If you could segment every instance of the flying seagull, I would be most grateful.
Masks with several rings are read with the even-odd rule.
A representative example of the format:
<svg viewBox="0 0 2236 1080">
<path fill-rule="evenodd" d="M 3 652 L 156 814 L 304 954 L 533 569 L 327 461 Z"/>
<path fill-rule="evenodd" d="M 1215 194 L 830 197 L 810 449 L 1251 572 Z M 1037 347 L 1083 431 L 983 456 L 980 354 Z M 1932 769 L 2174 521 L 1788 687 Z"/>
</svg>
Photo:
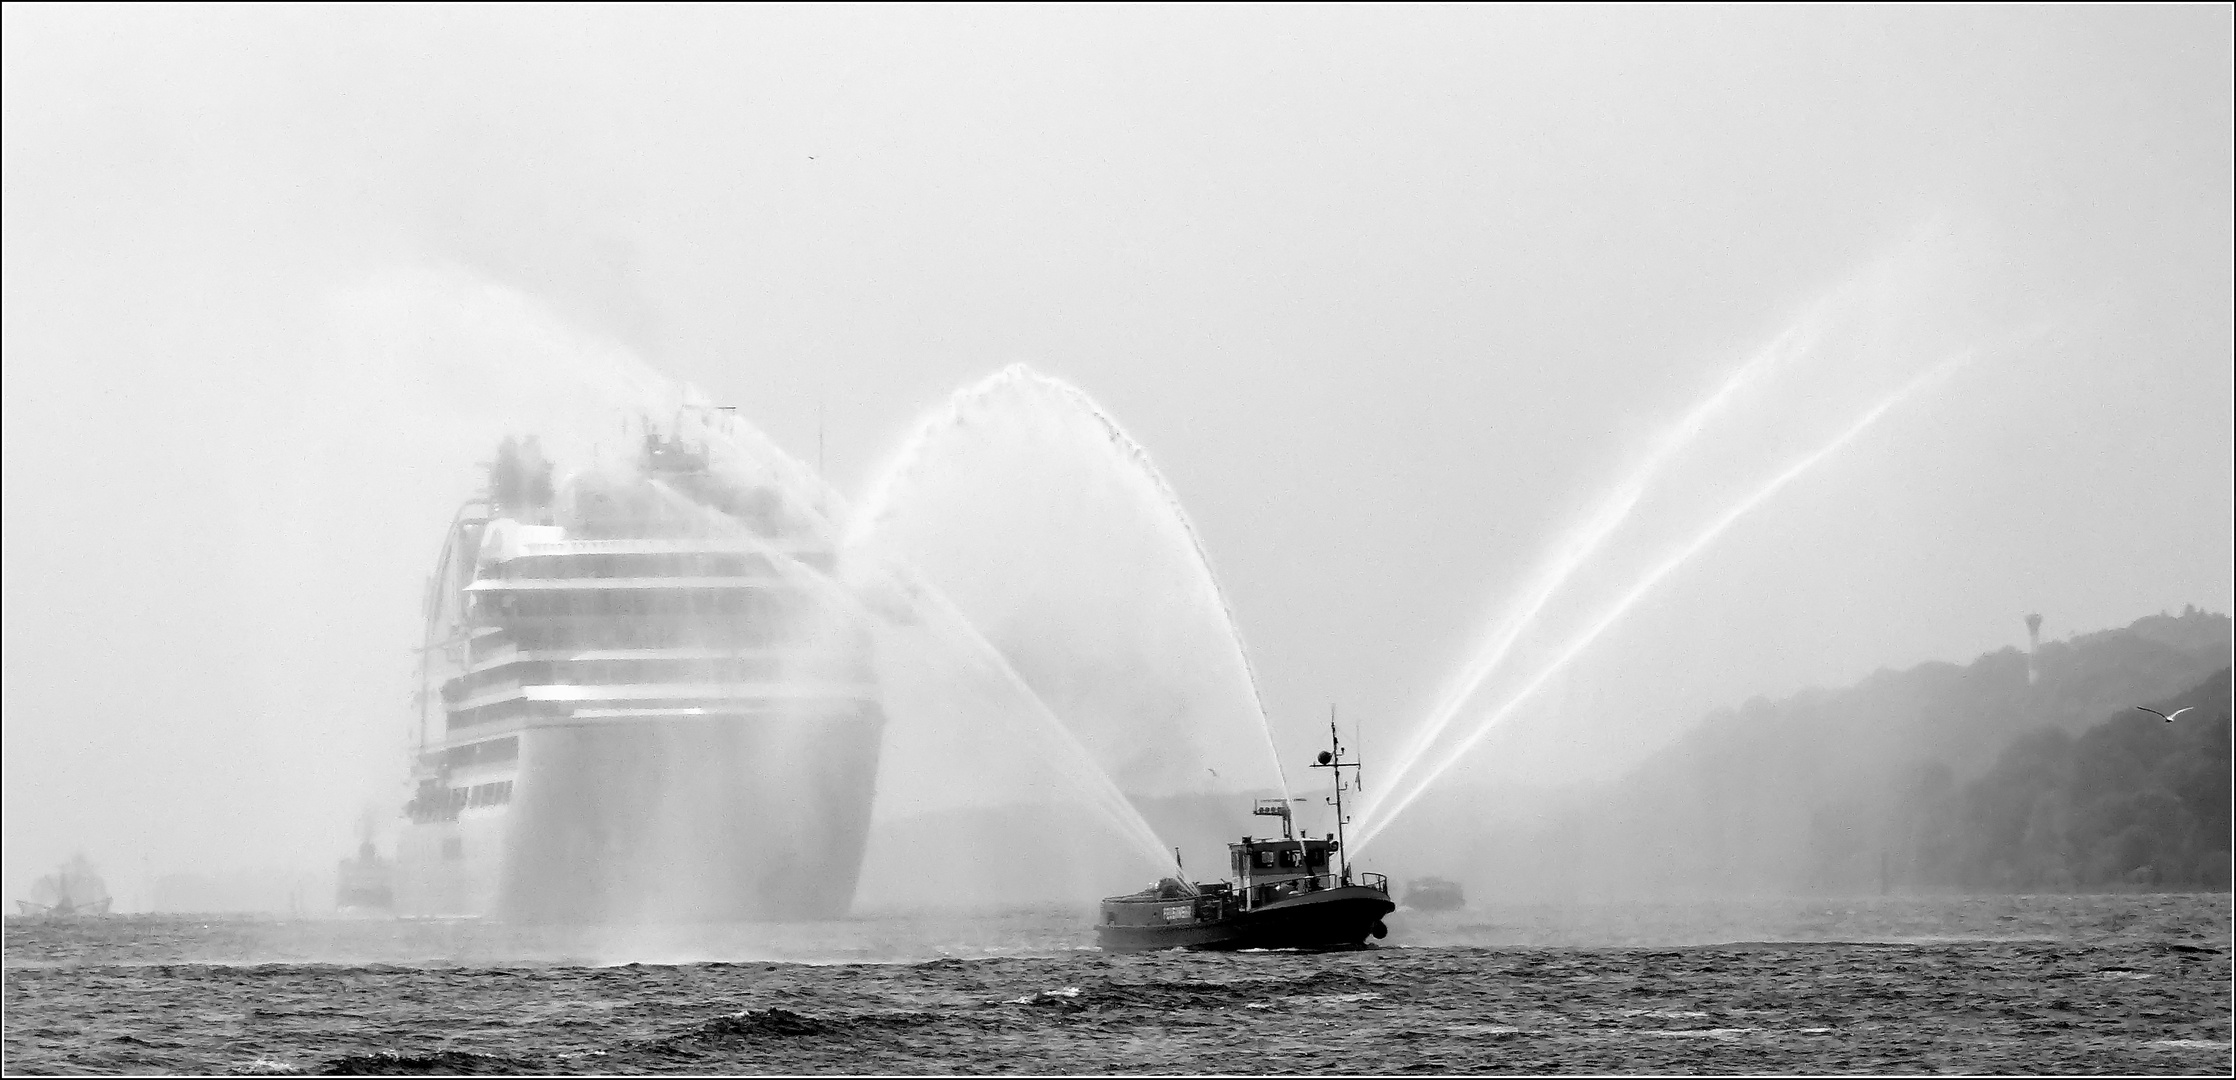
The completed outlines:
<svg viewBox="0 0 2236 1080">
<path fill-rule="evenodd" d="M 2193 711 L 2194 707 L 2184 707 L 2170 714 L 2146 707 L 2140 706 L 2134 706 L 2136 709 L 2162 717 L 2167 722 L 2172 723 L 2176 717 L 2189 711 Z"/>
</svg>

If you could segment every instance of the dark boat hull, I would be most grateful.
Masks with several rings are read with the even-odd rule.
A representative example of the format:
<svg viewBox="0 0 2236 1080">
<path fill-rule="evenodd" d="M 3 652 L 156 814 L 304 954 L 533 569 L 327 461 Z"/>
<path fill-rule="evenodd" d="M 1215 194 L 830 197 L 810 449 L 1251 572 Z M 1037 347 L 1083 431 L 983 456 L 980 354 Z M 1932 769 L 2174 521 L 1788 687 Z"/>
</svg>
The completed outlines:
<svg viewBox="0 0 2236 1080">
<path fill-rule="evenodd" d="M 1249 911 L 1232 912 L 1218 918 L 1176 920 L 1164 925 L 1141 925 L 1130 919 L 1114 923 L 1109 919 L 1110 903 L 1106 902 L 1106 921 L 1098 930 L 1098 944 L 1107 951 L 1124 952 L 1179 948 L 1200 950 L 1267 949 L 1327 949 L 1356 948 L 1387 930 L 1381 919 L 1397 907 L 1384 891 L 1365 886 L 1354 885 L 1314 891 L 1268 904 Z M 1163 901 L 1177 910 L 1187 901 Z"/>
<path fill-rule="evenodd" d="M 1240 915 L 1240 948 L 1356 948 L 1386 929 L 1381 919 L 1397 908 L 1385 892 L 1364 886 L 1352 885 L 1317 891 L 1268 904 Z"/>
<path fill-rule="evenodd" d="M 1228 949 L 1244 947 L 1240 944 L 1241 929 L 1238 920 L 1229 919 L 1218 922 L 1170 926 L 1102 926 L 1098 933 L 1098 944 L 1103 950 L 1115 952 L 1155 951 L 1175 948 L 1194 949 Z"/>
</svg>

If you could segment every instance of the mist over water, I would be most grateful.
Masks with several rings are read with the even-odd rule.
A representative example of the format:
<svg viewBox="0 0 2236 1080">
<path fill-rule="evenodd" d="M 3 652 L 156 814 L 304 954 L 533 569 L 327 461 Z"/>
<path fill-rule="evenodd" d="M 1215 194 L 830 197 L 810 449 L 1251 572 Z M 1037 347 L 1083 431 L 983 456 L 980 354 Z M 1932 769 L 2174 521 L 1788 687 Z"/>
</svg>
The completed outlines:
<svg viewBox="0 0 2236 1080">
<path fill-rule="evenodd" d="M 1016 365 L 962 389 L 920 423 L 876 474 L 859 509 L 740 418 L 622 354 L 560 349 L 574 394 L 545 385 L 528 403 L 608 470 L 631 438 L 624 402 L 644 425 L 663 412 L 681 435 L 707 444 L 714 474 L 775 492 L 782 510 L 841 540 L 831 565 L 811 567 L 765 541 L 770 524 L 737 520 L 663 487 L 673 512 L 697 516 L 758 549 L 783 579 L 805 591 L 818 618 L 871 627 L 886 725 L 859 901 L 869 907 L 1085 901 L 1169 865 L 1172 839 L 1142 815 L 1159 804 L 1199 849 L 1227 830 L 1204 818 L 1230 816 L 1250 793 L 1288 793 L 1267 715 L 1237 626 L 1188 515 L 1140 446 L 1079 390 Z M 1891 276 L 1921 266 L 1917 253 L 1876 265 L 1820 301 L 1675 422 L 1547 563 L 1389 763 L 1357 819 L 1356 844 L 1373 839 L 1690 556 L 1931 379 L 1918 377 L 1754 488 L 1627 584 L 1562 643 L 1548 638 L 1566 612 L 1537 625 L 1572 582 L 1604 591 L 1623 571 L 1597 556 L 1642 506 L 1670 517 L 1658 480 L 1675 465 L 1705 466 L 1713 490 L 1728 462 L 1687 460 L 1687 452 L 1721 423 L 1741 428 L 1741 452 L 1760 452 L 1764 426 L 1804 438 L 1833 408 L 1823 401 L 1901 369 L 1921 333 L 1888 333 Z M 679 783 L 659 819 L 681 823 L 719 811 L 719 791 Z M 506 297 L 469 299 L 517 320 L 516 337 L 547 351 L 563 340 Z M 1834 365 L 1842 378 L 1775 382 L 1808 361 Z M 1501 694 L 1470 722 L 1457 722 L 1489 690 Z M 731 754 L 739 783 L 754 783 L 747 755 Z M 612 443 L 581 434 L 613 426 Z"/>
<path fill-rule="evenodd" d="M 6 868 L 13 894 L 82 850 L 126 910 L 322 910 L 361 833 L 391 852 L 419 710 L 423 596 L 443 531 L 501 439 L 535 437 L 565 490 L 635 492 L 676 528 L 766 569 L 801 654 L 705 656 L 812 698 L 872 667 L 883 711 L 866 815 L 857 908 L 1078 902 L 1168 873 L 1175 846 L 1208 878 L 1256 795 L 1288 794 L 1322 817 L 1325 771 L 1293 772 L 1319 746 L 1330 701 L 1367 759 L 1356 828 L 1371 870 L 1533 884 L 1612 850 L 1779 888 L 1861 888 L 1961 812 L 2006 743 L 2197 685 L 2216 641 L 2187 614 L 2091 645 L 2045 642 L 2033 692 L 2007 686 L 2021 611 L 2071 635 L 2228 598 L 2227 23 L 2196 10 L 2076 9 L 2006 22 L 1954 9 L 1685 15 L 1320 11 L 1271 41 L 1249 11 L 960 18 L 934 9 L 533 13 L 8 8 Z M 809 824 L 819 781 L 768 767 L 815 754 L 815 725 L 795 716 L 758 742 L 677 740 L 617 766 L 660 797 L 630 806 L 654 838 L 610 862 L 615 917 L 660 927 L 747 883 L 698 873 L 700 842 L 743 843 L 753 785 L 783 794 L 770 829 Z M 2018 854 L 1910 851 L 1944 883 L 2128 882 L 2130 848 L 2042 828 Z M 647 428 L 683 430 L 742 502 L 648 481 L 636 463 Z M 1677 791 L 1566 830 L 1613 782 Z M 2036 817 L 2053 824 L 2120 802 L 2059 793 Z M 1890 712 L 1909 716 L 1860 773 L 1845 766 Z M 1504 859 L 1514 820 L 1542 826 L 1529 859 Z M 1953 379 L 1920 374 L 1970 349 L 1982 358 Z M 1769 721 L 1849 699 L 1815 727 Z M 619 751 L 581 739 L 583 768 Z M 2014 325 L 2056 332 L 2007 349 Z M 2010 792 L 2057 786 L 2012 770 Z M 1683 802 L 1696 835 L 1663 827 Z"/>
<path fill-rule="evenodd" d="M 756 552 L 806 603 L 792 620 L 866 628 L 874 651 L 885 724 L 859 901 L 867 907 L 1082 902 L 1171 870 L 1174 838 L 1213 867 L 1249 796 L 1288 790 L 1242 638 L 1187 514 L 1140 446 L 1078 389 L 1015 366 L 965 388 L 921 423 L 873 480 L 860 510 L 738 416 L 693 388 L 666 379 L 623 350 L 575 337 L 525 299 L 459 275 L 380 282 L 345 298 L 339 309 L 383 386 L 449 384 L 489 413 L 455 417 L 453 426 L 534 434 L 556 459 L 585 461 L 562 486 L 634 484 L 630 455 L 645 432 L 663 429 L 707 449 L 710 475 L 740 489 L 772 493 L 763 520 L 747 520 L 652 480 L 657 512 L 687 532 L 718 534 Z M 691 886 L 698 820 L 731 816 L 724 786 L 789 785 L 781 726 L 752 748 L 671 747 L 672 782 L 650 782 L 664 796 L 649 812 L 667 838 L 636 852 L 620 876 L 686 895 L 738 884 Z M 788 529 L 843 536 L 830 565 L 807 565 L 780 542 Z M 655 916 L 662 905 L 650 894 L 621 908 Z M 1142 816 L 1157 813 L 1169 836 Z"/>
<path fill-rule="evenodd" d="M 664 378 L 622 350 L 576 339 L 522 298 L 466 281 L 438 277 L 376 287 L 348 299 L 369 355 L 390 370 L 429 367 L 498 414 L 458 419 L 457 424 L 536 434 L 546 447 L 590 461 L 567 483 L 636 484 L 631 454 L 646 430 L 667 430 L 707 450 L 710 475 L 739 488 L 772 493 L 761 520 L 744 520 L 652 480 L 657 512 L 686 531 L 720 535 L 760 554 L 782 582 L 807 598 L 791 633 L 810 638 L 808 620 L 869 629 L 886 720 L 861 897 L 863 904 L 1001 904 L 1087 900 L 1171 869 L 1171 848 L 1128 799 L 1279 788 L 1246 662 L 1185 522 L 1140 456 L 1073 457 L 1059 483 L 1102 495 L 1075 505 L 1068 535 L 1026 500 L 1049 493 L 1048 446 L 1030 436 L 1090 418 L 1110 437 L 1123 438 L 1105 419 L 1080 409 L 1076 390 L 1024 402 L 1009 443 L 972 446 L 975 487 L 939 487 L 958 462 L 911 453 L 896 479 L 879 487 L 881 512 L 857 520 L 829 484 L 699 391 Z M 778 726 L 770 741 L 722 752 L 724 776 L 679 763 L 712 750 L 676 747 L 653 819 L 676 826 L 630 861 L 646 890 L 693 893 L 692 822 L 728 815 L 725 789 L 802 783 Z M 981 613 L 970 619 L 912 561 L 960 554 L 966 571 L 1003 563 L 1010 573 L 957 578 Z M 789 529 L 832 535 L 848 520 L 856 523 L 825 566 L 803 563 L 782 539 Z M 463 332 L 461 356 L 427 344 Z M 816 672 L 793 671 L 785 679 L 809 688 Z M 980 625 L 998 626 L 1003 643 L 990 642 Z M 401 337 L 418 347 L 409 357 L 391 343 Z M 1001 378 L 1019 384 L 1039 377 L 1013 371 Z M 1068 408 L 1053 426 L 1041 413 Z M 940 521 L 971 523 L 942 534 Z M 782 833 L 780 820 L 751 825 Z"/>
<path fill-rule="evenodd" d="M 1176 842 L 1205 876 L 1251 795 L 1288 793 L 1260 688 L 1201 537 L 1145 450 L 1079 389 L 1015 365 L 962 388 L 919 422 L 875 473 L 858 506 L 738 414 L 516 293 L 456 270 L 381 277 L 331 298 L 331 334 L 359 373 L 299 431 L 308 453 L 284 466 L 278 583 L 328 581 L 355 542 L 380 542 L 357 525 L 367 498 L 434 505 L 467 489 L 497 434 L 534 435 L 573 488 L 638 484 L 633 456 L 646 429 L 670 430 L 706 449 L 713 478 L 771 496 L 751 513 L 652 481 L 658 512 L 688 531 L 733 539 L 804 599 L 792 630 L 800 639 L 868 637 L 885 718 L 855 904 L 866 911 L 1083 903 L 1170 871 Z M 1914 251 L 1872 266 L 1819 300 L 1664 430 L 1503 610 L 1397 753 L 1375 760 L 1352 838 L 1357 850 L 1400 824 L 1421 797 L 1479 768 L 1486 743 L 1523 709 L 1564 710 L 1546 695 L 1596 640 L 1695 554 L 1945 373 L 1914 374 L 1921 350 L 1953 336 L 1918 295 L 1949 280 L 1948 265 Z M 649 844 L 605 871 L 642 887 L 607 913 L 625 922 L 664 923 L 700 899 L 766 885 L 701 875 L 707 821 L 737 818 L 733 792 L 814 784 L 782 763 L 811 758 L 812 722 L 774 726 L 754 745 L 671 745 L 625 768 L 658 772 Z M 327 484 L 343 456 L 388 453 L 388 492 Z M 394 745 L 368 746 L 362 774 L 394 791 Z M 803 562 L 788 533 L 829 537 L 829 560 Z M 1845 411 L 1876 383 L 1909 378 L 1859 413 Z M 755 859 L 776 881 L 790 856 L 772 849 Z M 679 949 L 675 934 L 623 937 L 615 941 Z M 392 452 L 387 433 L 407 426 L 427 434 Z M 804 689 L 828 674 L 808 666 L 782 675 Z M 789 831 L 781 815 L 742 826 L 744 833 Z"/>
<path fill-rule="evenodd" d="M 857 901 L 865 910 L 1084 902 L 1170 870 L 1174 842 L 1211 867 L 1249 795 L 1288 793 L 1255 674 L 1200 537 L 1142 447 L 1078 389 L 1015 365 L 961 389 L 921 421 L 875 474 L 859 507 L 732 410 L 654 370 L 626 350 L 582 335 L 529 299 L 460 272 L 388 276 L 334 298 L 334 333 L 361 366 L 362 380 L 345 387 L 353 417 L 318 432 L 328 457 L 374 442 L 406 413 L 432 432 L 401 471 L 431 490 L 463 491 L 495 433 L 533 435 L 582 482 L 623 483 L 648 424 L 705 446 L 712 476 L 773 495 L 768 520 L 747 520 L 655 482 L 663 514 L 747 546 L 805 600 L 797 633 L 870 634 L 885 720 Z M 1498 622 L 1400 752 L 1376 765 L 1353 844 L 1375 839 L 1690 554 L 1876 419 L 1911 387 L 1742 498 L 1702 533 L 1625 585 L 1623 552 L 1602 553 L 1640 514 L 1665 527 L 1703 491 L 1747 473 L 1766 425 L 1807 435 L 1847 392 L 1902 366 L 1874 319 L 1890 318 L 1884 265 L 1822 299 L 1671 426 L 1551 559 Z M 696 878 L 694 822 L 728 816 L 730 788 L 801 783 L 782 769 L 808 728 L 779 726 L 754 747 L 668 747 L 663 800 L 648 810 L 663 841 L 613 871 L 645 889 L 617 911 L 649 920 L 685 898 L 751 884 Z M 319 457 L 294 471 L 296 510 L 284 527 L 309 553 L 337 554 L 308 537 L 342 532 L 361 492 L 318 491 Z M 811 566 L 776 539 L 797 528 L 835 538 L 833 562 Z M 1615 604 L 1578 624 L 1573 593 L 1608 595 Z M 1831 365 L 1842 378 L 1794 381 L 1792 369 Z M 1675 469 L 1685 498 L 1655 486 Z M 784 677 L 811 686 L 820 673 L 801 669 Z"/>
</svg>

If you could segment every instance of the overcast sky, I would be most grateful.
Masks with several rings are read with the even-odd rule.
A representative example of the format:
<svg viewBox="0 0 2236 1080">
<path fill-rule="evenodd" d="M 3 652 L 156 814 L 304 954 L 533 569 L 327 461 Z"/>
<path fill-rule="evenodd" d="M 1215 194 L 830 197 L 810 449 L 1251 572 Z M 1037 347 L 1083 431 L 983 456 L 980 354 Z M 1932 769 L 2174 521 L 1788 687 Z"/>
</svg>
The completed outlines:
<svg viewBox="0 0 2236 1080">
<path fill-rule="evenodd" d="M 1331 700 L 1366 718 L 1369 756 L 1421 712 L 1494 615 L 1667 424 L 1830 294 L 1823 346 L 1735 410 L 1561 615 L 1577 625 L 1631 572 L 1916 370 L 1967 346 L 1980 355 L 1734 527 L 1591 648 L 1504 757 L 1548 781 L 1626 760 L 1713 707 L 2021 642 L 2027 610 L 2058 635 L 2231 600 L 2231 21 L 2229 8 L 564 8 L 5 9 L 5 887 L 83 848 L 120 886 L 163 869 L 313 861 L 344 852 L 361 808 L 397 804 L 421 579 L 480 456 L 567 365 L 642 363 L 703 388 L 801 457 L 858 493 L 918 417 L 956 389 L 1019 361 L 1089 392 L 1147 447 L 1199 527 L 1295 758 Z"/>
</svg>

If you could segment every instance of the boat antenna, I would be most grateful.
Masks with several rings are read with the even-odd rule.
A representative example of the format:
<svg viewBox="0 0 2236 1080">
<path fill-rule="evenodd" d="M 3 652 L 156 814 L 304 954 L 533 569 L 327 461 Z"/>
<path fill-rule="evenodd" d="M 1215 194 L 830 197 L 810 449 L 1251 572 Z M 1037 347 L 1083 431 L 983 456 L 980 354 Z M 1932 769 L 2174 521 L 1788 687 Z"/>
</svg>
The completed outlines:
<svg viewBox="0 0 2236 1080">
<path fill-rule="evenodd" d="M 1342 802 L 1345 785 L 1341 770 L 1350 767 L 1355 773 L 1359 767 L 1356 761 L 1345 761 L 1336 722 L 1336 707 L 1331 702 L 1330 719 L 1331 749 L 1320 753 L 1312 767 L 1332 769 L 1334 783 L 1334 795 L 1332 800 L 1336 813 L 1336 847 L 1343 884 L 1349 885 L 1351 876 L 1348 861 L 1348 851 L 1344 836 L 1344 827 L 1347 822 Z"/>
</svg>

